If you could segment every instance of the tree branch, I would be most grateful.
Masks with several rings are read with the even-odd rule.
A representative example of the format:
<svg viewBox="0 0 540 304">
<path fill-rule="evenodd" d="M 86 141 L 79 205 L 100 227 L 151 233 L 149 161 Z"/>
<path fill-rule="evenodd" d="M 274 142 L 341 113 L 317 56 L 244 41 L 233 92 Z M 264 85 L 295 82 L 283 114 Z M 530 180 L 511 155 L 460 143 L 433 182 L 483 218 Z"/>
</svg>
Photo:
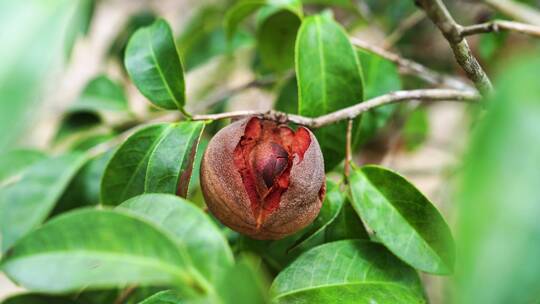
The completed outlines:
<svg viewBox="0 0 540 304">
<path fill-rule="evenodd" d="M 469 26 L 462 27 L 460 30 L 460 35 L 463 37 L 477 34 L 494 32 L 498 32 L 501 30 L 506 30 L 537 37 L 540 37 L 540 27 L 538 26 L 521 23 L 517 22 L 501 20 L 496 20 L 488 22 Z"/>
<path fill-rule="evenodd" d="M 398 65 L 405 73 L 416 76 L 431 84 L 438 85 L 454 89 L 460 90 L 475 91 L 475 89 L 464 80 L 456 77 L 442 74 L 435 71 L 421 64 L 408 59 L 403 58 L 396 54 L 379 47 L 375 46 L 356 38 L 350 38 L 351 42 L 354 45 L 359 48 L 378 55 Z"/>
<path fill-rule="evenodd" d="M 274 111 L 255 111 L 251 110 L 230 112 L 204 115 L 193 115 L 192 120 L 217 120 L 231 118 L 238 118 L 246 116 L 259 116 L 269 119 L 282 122 L 291 122 L 311 128 L 317 128 L 336 123 L 343 120 L 352 119 L 374 108 L 389 104 L 410 100 L 451 101 L 473 101 L 478 99 L 479 95 L 475 92 L 446 89 L 424 89 L 421 90 L 397 91 L 376 97 L 349 107 L 324 115 L 314 118 Z"/>
<path fill-rule="evenodd" d="M 215 120 L 241 118 L 247 116 L 258 116 L 280 122 L 285 123 L 290 122 L 312 128 L 318 128 L 344 120 L 350 120 L 374 108 L 403 101 L 415 100 L 430 101 L 463 101 L 470 102 L 478 100 L 480 97 L 475 91 L 462 91 L 450 89 L 423 89 L 421 90 L 397 91 L 376 97 L 346 108 L 321 116 L 314 118 L 274 111 L 263 111 L 249 110 L 229 112 L 215 114 L 197 115 L 193 115 L 189 120 L 201 121 L 206 120 L 211 121 Z M 89 156 L 93 157 L 105 152 L 120 143 L 132 134 L 139 127 L 138 123 L 136 126 L 126 130 L 116 137 L 108 141 L 94 147 L 88 151 Z M 181 114 L 177 112 L 172 112 L 150 119 L 145 123 L 173 122 L 181 119 Z"/>
<path fill-rule="evenodd" d="M 486 94 L 492 91 L 492 84 L 488 77 L 472 53 L 467 41 L 461 36 L 461 26 L 455 22 L 444 4 L 441 0 L 418 0 L 418 2 L 431 20 L 439 29 L 449 43 L 457 62 L 465 72 L 468 78 L 474 83 L 476 87 L 482 94 Z"/>
<path fill-rule="evenodd" d="M 540 12 L 536 10 L 532 7 L 525 4 L 509 0 L 485 0 L 486 3 L 502 13 L 518 21 L 540 26 Z"/>
</svg>

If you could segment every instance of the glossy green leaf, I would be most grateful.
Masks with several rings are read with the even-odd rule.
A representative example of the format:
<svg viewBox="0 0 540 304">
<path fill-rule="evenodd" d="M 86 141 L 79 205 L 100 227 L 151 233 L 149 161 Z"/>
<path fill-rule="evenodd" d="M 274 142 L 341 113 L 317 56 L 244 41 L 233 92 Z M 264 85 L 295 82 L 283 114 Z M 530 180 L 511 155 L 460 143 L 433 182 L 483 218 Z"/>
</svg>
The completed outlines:
<svg viewBox="0 0 540 304">
<path fill-rule="evenodd" d="M 352 172 L 350 184 L 351 188 L 353 205 L 361 217 L 386 247 L 405 262 L 422 271 L 438 274 L 451 274 L 454 264 L 454 245 L 450 230 L 442 216 L 432 203 L 418 190 L 403 177 L 387 169 L 376 166 L 365 166 Z"/>
<path fill-rule="evenodd" d="M 141 302 L 138 303 L 140 304 L 178 304 L 185 303 L 184 299 L 179 295 L 172 290 L 164 290 L 166 291 L 161 291 L 155 294 Z"/>
<path fill-rule="evenodd" d="M 32 293 L 24 293 L 22 294 L 14 295 L 2 301 L 1 304 L 53 304 L 51 303 L 58 304 L 80 304 L 78 302 L 67 297 L 56 296 L 36 294 Z"/>
<path fill-rule="evenodd" d="M 1 268 L 12 280 L 30 290 L 56 293 L 75 291 L 85 288 L 93 289 L 119 287 L 131 284 L 161 286 L 165 285 L 192 286 L 199 284 L 199 279 L 195 277 L 188 267 L 189 262 L 175 242 L 154 225 L 137 217 L 118 211 L 82 209 L 58 217 L 24 237 L 2 261 Z"/>
<path fill-rule="evenodd" d="M 138 194 L 153 192 L 170 193 L 177 193 L 182 196 L 186 195 L 191 175 L 197 145 L 204 126 L 203 122 L 182 122 L 173 124 L 164 123 L 147 126 L 139 130 L 125 141 L 118 149 L 108 164 L 102 180 L 101 197 L 103 204 L 116 205 Z"/>
<path fill-rule="evenodd" d="M 226 271 L 233 263 L 233 257 L 230 249 L 220 230 L 215 225 L 210 218 L 199 209 L 191 203 L 181 198 L 168 194 L 144 194 L 139 196 L 132 198 L 120 205 L 119 208 L 132 212 L 147 219 L 170 233 L 177 243 L 186 250 L 189 257 L 194 266 L 207 281 L 214 283 L 223 276 Z"/>
<path fill-rule="evenodd" d="M 384 303 L 425 303 L 421 284 L 417 273 L 411 268 L 396 258 L 382 246 L 373 242 L 346 240 L 326 244 L 315 248 L 303 254 L 277 276 L 272 285 L 271 291 L 276 303 Z"/>
<path fill-rule="evenodd" d="M 200 170 L 202 158 L 207 147 L 209 142 L 209 140 L 203 137 L 201 137 L 194 161 L 192 176 L 195 176 L 190 181 L 187 198 L 192 202 L 198 206 L 202 208 L 205 206 L 204 198 L 202 192 L 200 185 Z"/>
<path fill-rule="evenodd" d="M 12 178 L 17 175 L 22 173 L 33 164 L 43 159 L 47 156 L 42 152 L 37 150 L 25 149 L 19 149 L 7 152 L 0 155 L 0 185 L 6 180 Z"/>
<path fill-rule="evenodd" d="M 37 162 L 27 169 L 18 180 L 5 184 L 0 187 L 0 229 L 2 244 L 2 252 L 6 252 L 13 244 L 26 234 L 44 221 L 52 210 L 70 181 L 85 161 L 86 157 L 81 154 L 72 153 L 57 157 L 45 159 Z"/>
<path fill-rule="evenodd" d="M 74 209 L 87 206 L 94 206 L 100 204 L 100 194 L 101 180 L 107 164 L 112 157 L 114 151 L 109 151 L 89 159 L 76 174 L 68 186 L 52 212 L 52 215 L 54 215 Z"/>
<path fill-rule="evenodd" d="M 539 167 L 540 151 L 540 87 L 537 80 L 534 76 L 540 68 L 540 61 L 537 52 L 504 65 L 494 83 L 497 89 L 487 105 L 487 113 L 476 129 L 460 180 L 459 192 L 457 196 L 459 200 L 458 243 L 460 247 L 457 276 L 458 286 L 454 303 L 471 304 L 540 303 L 540 227 L 539 223 L 540 205 L 540 172 Z"/>
<path fill-rule="evenodd" d="M 147 176 L 145 184 L 145 192 L 153 192 L 176 193 L 181 196 L 186 197 L 192 173 L 195 156 L 199 141 L 203 131 L 204 126 L 204 122 L 182 122 L 173 126 L 169 134 L 165 134 L 160 143 L 159 142 L 149 158 Z"/>
<path fill-rule="evenodd" d="M 323 115 L 363 101 L 363 88 L 360 64 L 355 50 L 350 42 L 347 34 L 342 27 L 328 16 L 318 15 L 304 19 L 296 40 L 295 58 L 299 92 L 299 114 L 312 117 Z M 343 160 L 345 153 L 345 138 L 347 122 L 342 122 L 319 129 L 315 133 L 325 156 L 325 166 L 328 171 L 332 169 Z M 354 123 L 354 135 L 358 129 L 358 123 Z"/>
<path fill-rule="evenodd" d="M 302 9 L 300 1 L 296 0 L 285 0 L 278 3 L 265 6 L 259 11 L 258 18 L 257 39 L 258 49 L 262 63 L 270 69 L 279 72 L 292 68 L 294 64 L 294 52 L 296 35 L 301 23 L 302 13 Z"/>
<path fill-rule="evenodd" d="M 111 111 L 128 111 L 128 101 L 122 86 L 104 75 L 100 75 L 90 80 L 82 92 L 79 98 L 71 105 L 70 110 L 73 111 L 88 111 L 92 112 Z"/>
<path fill-rule="evenodd" d="M 294 250 L 298 246 L 319 234 L 323 233 L 326 227 L 332 223 L 339 215 L 343 205 L 345 198 L 339 185 L 327 180 L 326 186 L 327 188 L 325 198 L 323 204 L 317 217 L 308 227 L 302 237 L 294 243 L 290 250 Z"/>
<path fill-rule="evenodd" d="M 185 88 L 183 67 L 175 44 L 171 28 L 164 19 L 159 19 L 151 25 L 137 30 L 130 40 L 126 49 L 125 64 L 127 70 L 131 78 L 141 93 L 147 98 L 156 106 L 165 109 L 178 109 L 184 112 L 185 98 Z"/>
<path fill-rule="evenodd" d="M 247 0 L 245 1 L 240 1 L 228 10 L 225 16 L 224 21 L 224 26 L 226 35 L 228 39 L 231 39 L 236 32 L 239 24 L 247 17 L 263 6 L 268 2 L 264 0 Z"/>
</svg>

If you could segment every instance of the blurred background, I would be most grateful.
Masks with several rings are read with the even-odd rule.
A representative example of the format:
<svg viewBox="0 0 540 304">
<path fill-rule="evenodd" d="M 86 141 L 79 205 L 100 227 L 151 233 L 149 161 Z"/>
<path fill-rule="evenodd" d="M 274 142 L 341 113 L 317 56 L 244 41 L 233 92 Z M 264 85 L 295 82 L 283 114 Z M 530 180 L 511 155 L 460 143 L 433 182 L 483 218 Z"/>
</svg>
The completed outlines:
<svg viewBox="0 0 540 304">
<path fill-rule="evenodd" d="M 292 104 L 296 94 L 284 72 L 276 73 L 261 64 L 253 20 L 243 23 L 231 44 L 227 44 L 223 27 L 223 15 L 235 1 L 219 0 L 76 0 L 0 0 L 0 151 L 4 152 L 16 147 L 33 148 L 58 153 L 75 145 L 92 145 L 111 138 L 134 124 L 150 120 L 157 113 L 130 82 L 123 66 L 123 52 L 129 36 L 139 27 L 150 24 L 156 17 L 163 17 L 171 24 L 186 71 L 188 110 L 196 113 L 245 109 L 272 109 L 276 103 Z M 405 175 L 437 205 L 451 225 L 455 227 L 457 211 L 454 194 L 472 130 L 482 113 L 478 108 L 459 103 L 442 102 L 432 103 L 411 102 L 399 106 L 390 119 L 381 124 L 354 156 L 356 163 L 379 163 Z M 419 62 L 441 72 L 463 76 L 446 41 L 413 1 L 369 0 L 348 1 L 306 1 L 305 11 L 308 15 L 328 8 L 352 36 Z M 526 36 L 502 32 L 468 37 L 470 45 L 489 75 L 500 75 L 508 61 L 538 49 L 538 41 Z M 501 10 L 501 1 L 462 1 L 445 1 L 456 20 L 462 24 L 474 24 L 497 18 L 513 17 Z M 448 290 L 446 278 L 425 275 L 426 290 L 432 303 L 442 303 Z M 104 101 L 108 98 L 118 101 L 119 106 L 97 115 L 92 107 L 85 107 L 84 100 L 100 95 Z M 397 79 L 397 88 L 410 89 L 433 87 L 413 77 L 403 75 Z M 0 274 L 0 299 L 20 290 Z M 526 79 L 535 78 L 538 87 L 540 70 L 531 70 L 532 74 L 519 74 Z M 540 10 L 540 1 L 531 0 L 519 2 Z M 209 135 L 220 127 L 216 122 L 207 131 Z M 538 133 L 532 133 L 532 141 L 540 141 Z M 540 169 L 540 157 L 534 162 Z M 129 105 L 128 110 L 122 105 L 125 101 Z"/>
</svg>

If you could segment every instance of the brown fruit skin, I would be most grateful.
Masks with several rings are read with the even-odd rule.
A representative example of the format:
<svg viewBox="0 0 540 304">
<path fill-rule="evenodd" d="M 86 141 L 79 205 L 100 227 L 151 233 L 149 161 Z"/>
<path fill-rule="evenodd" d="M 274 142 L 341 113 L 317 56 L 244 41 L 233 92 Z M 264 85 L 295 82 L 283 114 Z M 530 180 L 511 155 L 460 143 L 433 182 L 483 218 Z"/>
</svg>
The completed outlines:
<svg viewBox="0 0 540 304">
<path fill-rule="evenodd" d="M 233 123 L 219 131 L 210 141 L 202 159 L 200 180 L 202 191 L 208 207 L 212 214 L 225 225 L 236 231 L 256 239 L 280 239 L 296 232 L 308 225 L 316 218 L 322 205 L 325 189 L 325 180 L 323 156 L 315 136 L 308 130 L 310 138 L 310 146 L 305 150 L 302 162 L 295 153 L 289 177 L 289 185 L 286 191 L 282 194 L 278 208 L 269 214 L 257 228 L 257 220 L 251 209 L 249 197 L 237 167 L 234 162 L 234 151 L 245 131 L 246 126 L 250 117 Z"/>
</svg>

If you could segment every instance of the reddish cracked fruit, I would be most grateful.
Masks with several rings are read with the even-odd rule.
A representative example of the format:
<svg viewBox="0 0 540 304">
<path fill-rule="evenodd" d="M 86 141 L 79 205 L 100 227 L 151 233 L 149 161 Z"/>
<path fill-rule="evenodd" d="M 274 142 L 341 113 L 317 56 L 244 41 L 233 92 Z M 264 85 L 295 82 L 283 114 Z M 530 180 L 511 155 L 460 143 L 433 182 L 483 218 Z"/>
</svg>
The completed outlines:
<svg viewBox="0 0 540 304">
<path fill-rule="evenodd" d="M 257 239 L 278 239 L 294 233 L 312 222 L 320 210 L 325 192 L 325 181 L 323 157 L 318 143 L 315 137 L 308 129 L 300 126 L 296 132 L 284 125 L 279 125 L 275 122 L 252 117 L 234 123 L 220 130 L 211 140 L 203 157 L 201 168 L 201 185 L 208 208 L 222 223 L 237 231 Z"/>
</svg>

